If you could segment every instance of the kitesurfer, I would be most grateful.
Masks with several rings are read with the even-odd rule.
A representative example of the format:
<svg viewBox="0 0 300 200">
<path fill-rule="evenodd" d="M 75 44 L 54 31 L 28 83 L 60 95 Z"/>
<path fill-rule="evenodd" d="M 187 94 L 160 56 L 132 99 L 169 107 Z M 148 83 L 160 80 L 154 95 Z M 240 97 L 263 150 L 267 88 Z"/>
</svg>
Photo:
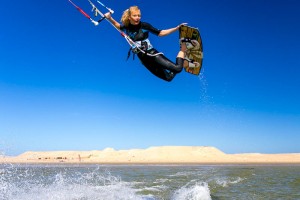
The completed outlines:
<svg viewBox="0 0 300 200">
<path fill-rule="evenodd" d="M 136 54 L 142 63 L 151 73 L 160 78 L 166 81 L 171 81 L 176 75 L 182 71 L 184 62 L 189 62 L 189 67 L 196 67 L 199 63 L 190 61 L 185 59 L 185 52 L 187 49 L 187 47 L 191 45 L 191 40 L 181 40 L 181 46 L 176 58 L 176 63 L 171 61 L 161 53 L 156 50 L 151 44 L 148 38 L 149 32 L 158 36 L 165 36 L 175 32 L 175 31 L 179 30 L 180 26 L 187 24 L 185 23 L 180 24 L 173 28 L 162 30 L 158 29 L 154 27 L 149 23 L 140 21 L 141 19 L 141 12 L 137 6 L 133 6 L 128 9 L 124 11 L 121 20 L 122 25 L 112 18 L 110 11 L 104 15 L 116 28 L 123 31 L 135 42 L 138 47 L 130 49 Z"/>
</svg>

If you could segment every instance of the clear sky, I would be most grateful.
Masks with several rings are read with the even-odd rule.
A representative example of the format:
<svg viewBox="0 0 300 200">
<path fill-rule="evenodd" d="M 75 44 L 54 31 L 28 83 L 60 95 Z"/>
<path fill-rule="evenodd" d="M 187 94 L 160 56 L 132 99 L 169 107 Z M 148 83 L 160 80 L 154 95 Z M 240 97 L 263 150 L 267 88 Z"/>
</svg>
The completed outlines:
<svg viewBox="0 0 300 200">
<path fill-rule="evenodd" d="M 129 46 L 116 30 L 104 20 L 97 28 L 66 0 L 48 0 L 38 1 L 29 0 L 25 1 L 1 1 L 0 62 L 0 149 L 8 155 L 16 155 L 26 151 L 83 150 L 99 150 L 109 147 L 120 149 L 145 148 L 166 145 L 213 146 L 227 153 L 259 152 L 264 153 L 287 153 L 300 152 L 300 61 L 299 57 L 300 49 L 300 0 L 193 0 L 186 2 L 175 0 L 157 0 L 147 1 L 137 0 L 121 1 L 103 0 L 103 3 L 115 10 L 114 18 L 119 20 L 123 11 L 132 5 L 138 5 L 142 12 L 142 21 L 146 21 L 160 29 L 172 28 L 183 22 L 199 28 L 203 40 L 204 52 L 203 68 L 200 77 L 182 72 L 170 83 L 159 79 L 146 70 L 137 59 L 126 61 Z M 179 49 L 178 32 L 165 37 L 149 36 L 153 45 L 174 61 Z M 85 0 L 73 0 L 92 16 L 90 4 Z"/>
</svg>

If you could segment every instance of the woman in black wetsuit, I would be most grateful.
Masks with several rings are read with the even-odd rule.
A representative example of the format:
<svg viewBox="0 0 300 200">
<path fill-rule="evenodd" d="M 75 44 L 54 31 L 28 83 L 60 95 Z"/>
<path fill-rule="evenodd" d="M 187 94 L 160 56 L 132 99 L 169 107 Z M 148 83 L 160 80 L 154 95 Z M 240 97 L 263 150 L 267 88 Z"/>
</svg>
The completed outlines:
<svg viewBox="0 0 300 200">
<path fill-rule="evenodd" d="M 150 24 L 145 22 L 140 22 L 141 14 L 140 10 L 137 6 L 133 6 L 128 9 L 124 11 L 121 20 L 122 24 L 119 23 L 112 18 L 110 13 L 106 13 L 105 16 L 114 26 L 123 31 L 134 41 L 139 45 L 139 49 L 132 49 L 134 53 L 136 53 L 144 66 L 152 73 L 163 80 L 170 81 L 174 78 L 176 74 L 182 72 L 184 62 L 189 62 L 184 59 L 185 57 L 186 46 L 185 42 L 182 42 L 180 51 L 179 51 L 176 59 L 176 63 L 174 63 L 167 58 L 161 53 L 156 50 L 151 44 L 148 38 L 149 32 L 158 36 L 165 36 L 170 34 L 178 30 L 180 26 L 185 24 L 184 22 L 176 27 L 164 30 L 160 30 L 155 28 Z M 199 63 L 189 63 L 189 65 L 196 65 Z M 144 52 L 138 50 L 142 49 Z"/>
</svg>

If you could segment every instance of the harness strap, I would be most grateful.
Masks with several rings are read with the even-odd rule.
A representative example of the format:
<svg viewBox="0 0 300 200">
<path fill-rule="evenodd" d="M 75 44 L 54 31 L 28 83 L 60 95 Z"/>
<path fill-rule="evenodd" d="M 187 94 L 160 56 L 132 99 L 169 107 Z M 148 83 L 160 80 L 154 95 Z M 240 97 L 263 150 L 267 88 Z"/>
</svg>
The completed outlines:
<svg viewBox="0 0 300 200">
<path fill-rule="evenodd" d="M 132 48 L 133 47 L 131 47 L 128 52 L 126 62 L 128 60 L 131 54 L 131 51 L 133 51 Z M 135 57 L 135 55 L 136 53 L 133 53 L 133 61 Z"/>
<path fill-rule="evenodd" d="M 136 41 L 132 43 L 131 44 L 131 39 L 126 37 L 127 42 L 129 43 L 131 47 L 130 48 L 127 55 L 127 59 L 125 60 L 128 60 L 131 54 L 132 51 L 133 53 L 133 61 L 135 57 L 135 54 L 142 53 L 148 56 L 156 56 L 164 53 L 160 52 L 156 53 L 150 53 L 153 48 L 153 47 L 148 39 L 141 41 Z"/>
<path fill-rule="evenodd" d="M 155 57 L 153 56 L 162 55 L 164 54 L 161 52 L 160 52 L 153 54 L 146 51 L 137 51 L 132 49 L 134 48 L 131 47 L 128 52 L 126 61 L 130 58 L 131 54 L 132 51 L 133 53 L 133 61 L 134 59 L 136 54 L 138 54 L 140 52 L 147 55 L 148 56 Z"/>
</svg>

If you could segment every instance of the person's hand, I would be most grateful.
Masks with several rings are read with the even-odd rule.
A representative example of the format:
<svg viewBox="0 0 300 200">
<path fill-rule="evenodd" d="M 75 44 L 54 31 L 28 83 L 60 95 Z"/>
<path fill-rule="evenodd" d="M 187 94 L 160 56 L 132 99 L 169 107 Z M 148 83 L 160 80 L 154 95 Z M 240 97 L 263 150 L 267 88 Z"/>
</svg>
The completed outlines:
<svg viewBox="0 0 300 200">
<path fill-rule="evenodd" d="M 110 17 L 111 19 L 111 12 L 108 12 L 104 14 L 105 18 L 109 19 Z"/>
<path fill-rule="evenodd" d="M 177 26 L 177 30 L 178 29 L 182 26 L 189 24 L 187 23 L 181 23 L 181 24 Z"/>
</svg>

